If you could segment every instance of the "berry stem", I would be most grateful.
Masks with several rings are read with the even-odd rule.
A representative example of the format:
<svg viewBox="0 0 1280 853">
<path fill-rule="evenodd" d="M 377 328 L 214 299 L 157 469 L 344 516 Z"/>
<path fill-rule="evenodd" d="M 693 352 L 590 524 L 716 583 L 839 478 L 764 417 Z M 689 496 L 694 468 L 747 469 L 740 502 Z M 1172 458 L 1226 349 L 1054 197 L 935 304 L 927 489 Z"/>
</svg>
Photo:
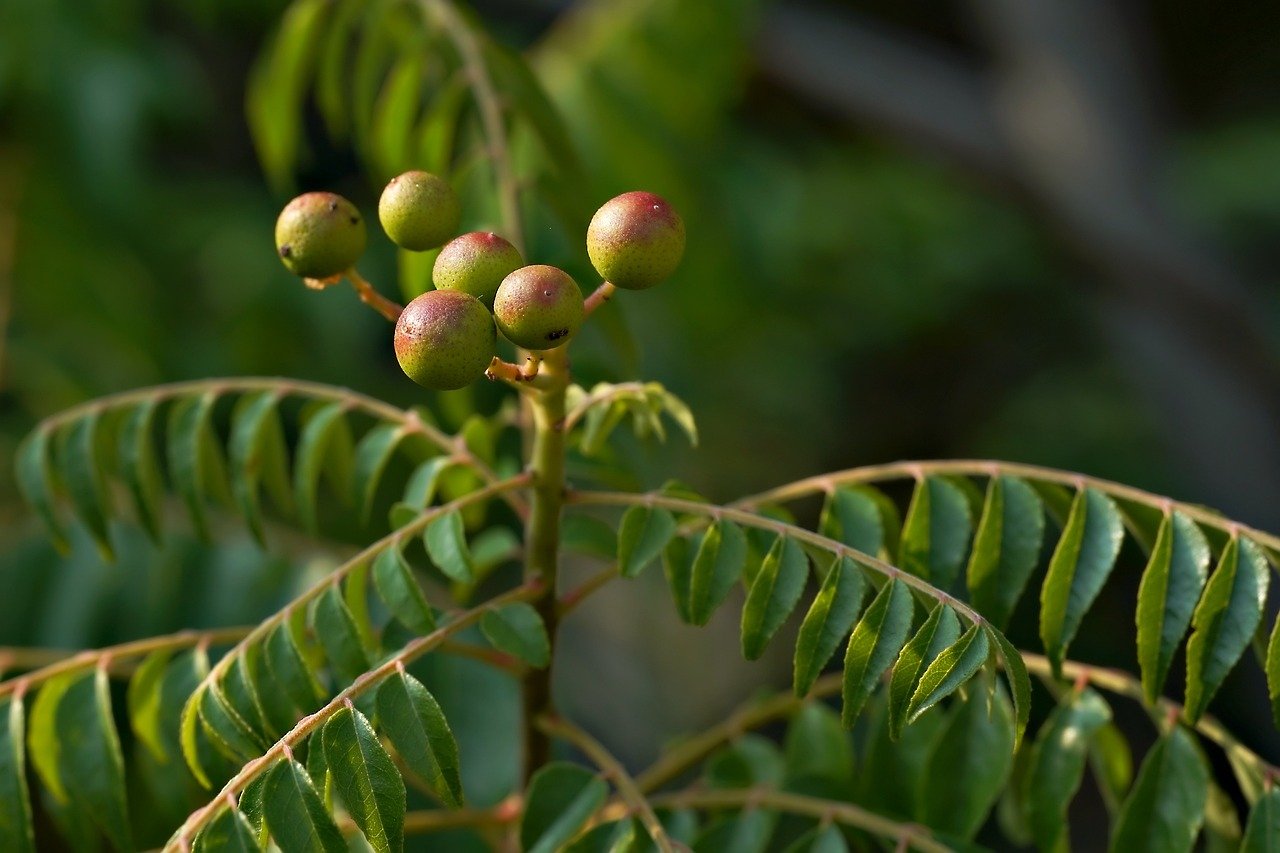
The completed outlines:
<svg viewBox="0 0 1280 853">
<path fill-rule="evenodd" d="M 584 300 L 584 317 L 588 317 L 604 304 L 609 301 L 617 290 L 616 286 L 607 281 L 605 281 L 591 294 Z"/>
<path fill-rule="evenodd" d="M 403 306 L 398 303 L 383 296 L 375 290 L 373 286 L 353 267 L 344 273 L 360 297 L 361 301 L 373 308 L 393 323 L 397 322 L 403 310 Z"/>
</svg>

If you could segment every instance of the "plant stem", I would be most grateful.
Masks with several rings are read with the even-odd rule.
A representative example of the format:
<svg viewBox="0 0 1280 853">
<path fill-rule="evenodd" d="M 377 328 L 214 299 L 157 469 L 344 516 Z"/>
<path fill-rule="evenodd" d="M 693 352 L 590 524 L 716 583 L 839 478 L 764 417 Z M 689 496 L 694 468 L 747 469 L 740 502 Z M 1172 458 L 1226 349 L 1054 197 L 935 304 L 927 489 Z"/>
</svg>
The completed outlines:
<svg viewBox="0 0 1280 853">
<path fill-rule="evenodd" d="M 357 293 L 362 302 L 371 307 L 394 325 L 398 320 L 404 308 L 400 304 L 381 295 L 353 266 L 345 274 Z"/>
<path fill-rule="evenodd" d="M 544 383 L 541 393 L 528 397 L 533 417 L 533 435 L 528 469 L 532 476 L 530 511 L 526 528 L 526 581 L 540 579 L 543 583 L 543 595 L 533 603 L 545 625 L 552 649 L 552 662 L 546 668 L 530 670 L 523 682 L 525 749 L 524 771 L 526 780 L 550 758 L 550 738 L 536 725 L 539 718 L 553 713 L 551 682 L 558 625 L 558 612 L 556 594 L 560 538 L 560 521 L 565 495 L 565 438 L 564 427 L 566 392 L 569 382 L 569 363 L 564 347 L 546 352 L 538 374 Z"/>
<path fill-rule="evenodd" d="M 601 307 L 612 298 L 616 291 L 616 286 L 606 280 L 584 300 L 584 316 L 589 316 Z"/>
</svg>

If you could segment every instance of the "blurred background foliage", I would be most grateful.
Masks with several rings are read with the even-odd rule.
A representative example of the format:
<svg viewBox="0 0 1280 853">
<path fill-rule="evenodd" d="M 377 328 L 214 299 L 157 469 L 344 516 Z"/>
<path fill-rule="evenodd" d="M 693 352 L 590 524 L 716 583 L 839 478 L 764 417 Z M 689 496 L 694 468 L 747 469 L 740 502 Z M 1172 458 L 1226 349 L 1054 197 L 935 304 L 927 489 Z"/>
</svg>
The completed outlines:
<svg viewBox="0 0 1280 853">
<path fill-rule="evenodd" d="M 1280 378 L 1275 351 L 1280 322 L 1280 91 L 1280 5 L 1033 0 L 778 2 L 747 0 L 476 0 L 473 8 L 501 44 L 524 52 L 563 117 L 584 185 L 560 188 L 587 216 L 595 203 L 634 187 L 661 192 L 684 212 L 691 241 L 683 268 L 667 286 L 615 300 L 584 343 L 579 366 L 586 379 L 657 378 L 689 402 L 700 420 L 702 447 L 622 445 L 618 460 L 640 486 L 677 476 L 717 500 L 823 470 L 908 457 L 992 456 L 1075 469 L 1205 503 L 1268 529 L 1280 529 Z M 101 566 L 84 542 L 65 560 L 46 547 L 11 483 L 13 448 L 37 418 L 97 395 L 155 382 L 230 374 L 280 374 L 346 385 L 410 406 L 423 397 L 396 369 L 385 323 L 344 292 L 308 293 L 277 263 L 270 238 L 276 210 L 296 189 L 336 189 L 371 214 L 391 160 L 362 165 L 359 139 L 332 133 L 318 107 L 304 98 L 294 168 L 263 168 L 244 114 L 254 62 L 286 11 L 280 0 L 8 0 L 0 5 L 0 581 L 0 644 L 91 646 L 189 625 L 249 621 L 277 604 L 316 566 L 311 545 L 285 538 L 267 555 L 236 534 L 214 549 L 184 540 L 158 552 L 134 536 L 116 566 Z M 628 607 L 622 589 L 601 598 L 599 619 L 568 630 L 608 632 L 607 644 L 581 649 L 587 677 L 617 688 L 580 702 L 635 728 L 621 752 L 643 757 L 658 737 L 717 712 L 765 679 L 761 670 L 720 665 L 731 645 L 699 649 L 695 633 L 675 625 L 659 589 L 648 607 Z M 1081 656 L 1132 668 L 1131 589 L 1119 589 L 1111 621 L 1103 608 Z M 533 210 L 532 257 L 565 265 L 591 287 L 580 232 L 553 229 Z M 387 293 L 421 288 L 421 269 L 400 267 L 387 239 L 375 232 L 363 271 Z M 453 426 L 475 401 L 466 395 L 434 402 Z M 479 207 L 467 224 L 493 224 L 493 211 Z M 1233 685 L 1249 702 L 1262 695 L 1253 683 Z M 480 389 L 478 406 L 493 408 L 493 389 Z"/>
</svg>

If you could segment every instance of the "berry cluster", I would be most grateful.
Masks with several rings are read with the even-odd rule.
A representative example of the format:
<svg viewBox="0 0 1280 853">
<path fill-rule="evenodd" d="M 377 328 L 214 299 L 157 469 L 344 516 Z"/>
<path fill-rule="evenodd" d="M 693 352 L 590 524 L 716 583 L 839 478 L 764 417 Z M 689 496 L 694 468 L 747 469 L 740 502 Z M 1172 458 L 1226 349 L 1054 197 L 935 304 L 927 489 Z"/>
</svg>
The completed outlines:
<svg viewBox="0 0 1280 853">
<path fill-rule="evenodd" d="M 641 291 L 667 279 L 680 264 L 686 235 L 681 218 L 663 198 L 648 192 L 629 192 L 611 199 L 594 214 L 587 231 L 589 260 L 605 281 L 588 301 L 572 277 L 557 267 L 540 264 L 526 265 L 516 246 L 492 232 L 469 232 L 456 237 L 461 217 L 460 202 L 446 179 L 423 171 L 409 171 L 389 181 L 380 198 L 378 212 L 383 229 L 397 246 L 415 252 L 441 247 L 433 268 L 434 290 L 425 292 L 402 309 L 377 295 L 352 268 L 366 247 L 366 228 L 359 211 L 346 198 L 327 192 L 310 192 L 291 200 L 278 217 L 275 234 L 278 253 L 287 269 L 319 288 L 348 277 L 366 301 L 377 306 L 396 321 L 394 345 L 399 364 L 408 376 L 423 387 L 440 390 L 459 389 L 484 376 L 496 362 L 497 331 L 515 345 L 537 354 L 564 346 L 576 334 L 588 312 L 617 288 Z"/>
</svg>

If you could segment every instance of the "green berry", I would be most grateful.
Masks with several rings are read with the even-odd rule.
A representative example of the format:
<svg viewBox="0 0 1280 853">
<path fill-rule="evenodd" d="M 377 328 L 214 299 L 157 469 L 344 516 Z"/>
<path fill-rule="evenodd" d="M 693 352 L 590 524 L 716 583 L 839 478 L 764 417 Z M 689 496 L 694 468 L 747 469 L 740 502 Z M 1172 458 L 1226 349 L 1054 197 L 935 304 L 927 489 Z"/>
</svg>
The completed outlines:
<svg viewBox="0 0 1280 853">
<path fill-rule="evenodd" d="M 329 192 L 311 192 L 296 197 L 286 205 L 277 219 L 275 237 L 278 254 L 285 266 L 294 274 L 305 278 L 324 279 L 336 276 L 353 267 L 365 249 L 367 236 L 365 223 L 357 208 L 345 198 Z"/>
<path fill-rule="evenodd" d="M 442 177 L 423 171 L 408 171 L 394 178 L 385 187 L 379 202 L 379 218 L 386 233 L 400 247 L 414 251 L 424 251 L 442 245 L 457 232 L 461 216 L 460 203 L 451 186 Z"/>
<path fill-rule="evenodd" d="M 637 191 L 622 194 L 605 203 L 592 218 L 587 234 L 587 247 L 592 264 L 603 278 L 617 287 L 632 290 L 647 289 L 667 279 L 679 265 L 685 246 L 685 229 L 682 219 L 664 199 L 652 193 Z"/>
<path fill-rule="evenodd" d="M 471 232 L 453 239 L 441 249 L 433 267 L 433 280 L 437 289 L 466 292 L 480 299 L 487 307 L 492 308 L 497 289 L 505 277 L 522 266 L 523 260 L 518 250 L 507 240 L 490 232 Z"/>
<path fill-rule="evenodd" d="M 401 313 L 394 332 L 394 347 L 398 362 L 406 374 L 418 384 L 434 390 L 452 390 L 465 387 L 483 376 L 496 352 L 496 332 L 492 316 L 482 303 L 474 297 L 457 291 L 428 291 L 412 300 Z"/>
<path fill-rule="evenodd" d="M 518 346 L 535 351 L 552 349 L 565 345 L 582 324 L 584 314 L 583 297 L 577 285 L 569 275 L 556 267 L 545 265 L 531 265 L 515 270 L 502 281 L 494 301 L 494 316 L 503 335 Z"/>
</svg>

